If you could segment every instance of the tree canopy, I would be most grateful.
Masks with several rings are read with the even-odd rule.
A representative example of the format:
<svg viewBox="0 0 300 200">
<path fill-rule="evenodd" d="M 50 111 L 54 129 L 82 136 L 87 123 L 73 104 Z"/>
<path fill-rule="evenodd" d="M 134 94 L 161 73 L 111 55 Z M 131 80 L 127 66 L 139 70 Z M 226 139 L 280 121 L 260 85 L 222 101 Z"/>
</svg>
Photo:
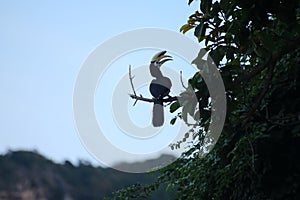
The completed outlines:
<svg viewBox="0 0 300 200">
<path fill-rule="evenodd" d="M 199 156 L 199 150 L 203 144 L 203 140 L 210 122 L 210 111 L 203 108 L 210 108 L 209 93 L 201 75 L 198 72 L 188 80 L 192 88 L 196 93 L 199 101 L 198 105 L 188 105 L 181 107 L 174 103 L 171 107 L 171 111 L 182 108 L 181 117 L 184 121 L 187 113 L 193 115 L 197 106 L 200 112 L 200 119 L 197 119 L 198 125 L 202 129 L 193 129 L 191 134 L 195 141 L 194 146 L 175 162 L 161 170 L 161 175 L 157 181 L 148 186 L 135 185 L 127 189 L 115 193 L 115 197 L 140 197 L 149 195 L 161 184 L 167 184 L 169 188 L 175 191 L 178 199 L 258 199 L 300 199 L 300 161 L 298 153 L 300 149 L 300 20 L 300 0 L 250 0 L 246 1 L 232 0 L 203 0 L 199 1 L 189 0 L 188 4 L 200 3 L 199 9 L 189 17 L 187 23 L 180 28 L 181 32 L 193 31 L 196 38 L 205 45 L 205 49 L 217 66 L 222 76 L 226 90 L 227 104 L 227 117 L 221 136 L 214 148 L 204 157 Z M 199 62 L 195 62 L 200 71 L 204 68 Z"/>
</svg>

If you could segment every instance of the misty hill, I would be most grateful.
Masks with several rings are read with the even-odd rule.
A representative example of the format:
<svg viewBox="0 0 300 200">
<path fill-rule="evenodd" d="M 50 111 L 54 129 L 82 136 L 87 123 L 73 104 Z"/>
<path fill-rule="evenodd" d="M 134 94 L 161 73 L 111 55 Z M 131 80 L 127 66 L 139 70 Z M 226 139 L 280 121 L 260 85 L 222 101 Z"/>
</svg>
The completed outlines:
<svg viewBox="0 0 300 200">
<path fill-rule="evenodd" d="M 161 155 L 160 157 L 155 159 L 151 159 L 141 162 L 130 163 L 122 162 L 118 164 L 115 165 L 115 168 L 118 169 L 122 169 L 122 171 L 132 171 L 139 172 L 142 168 L 143 170 L 144 171 L 152 171 L 156 169 L 158 165 L 159 166 L 165 166 L 169 164 L 175 160 L 176 159 L 174 156 L 170 155 Z"/>
<path fill-rule="evenodd" d="M 17 151 L 13 152 L 9 152 L 5 155 L 0 155 L 0 200 L 12 200 L 16 199 L 21 200 L 53 200 L 78 200 L 85 200 L 102 199 L 103 197 L 112 196 L 111 193 L 119 189 L 130 186 L 133 184 L 138 183 L 145 184 L 153 181 L 157 175 L 157 173 L 149 174 L 133 174 L 121 172 L 116 170 L 107 168 L 95 167 L 86 162 L 81 162 L 76 166 L 66 160 L 64 164 L 58 164 L 44 157 L 36 152 L 22 151 Z M 168 199 L 171 194 L 166 192 L 164 188 L 154 193 L 151 199 Z M 128 167 L 136 167 L 135 164 L 131 164 L 122 163 Z M 138 165 L 143 165 L 143 163 L 138 163 Z"/>
</svg>

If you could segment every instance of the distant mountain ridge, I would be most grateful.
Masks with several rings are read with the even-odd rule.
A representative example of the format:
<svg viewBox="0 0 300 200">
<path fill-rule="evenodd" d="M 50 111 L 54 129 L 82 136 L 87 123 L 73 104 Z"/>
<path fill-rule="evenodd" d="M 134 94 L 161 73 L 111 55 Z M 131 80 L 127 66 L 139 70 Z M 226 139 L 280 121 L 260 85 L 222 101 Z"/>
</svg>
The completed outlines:
<svg viewBox="0 0 300 200">
<path fill-rule="evenodd" d="M 111 196 L 113 191 L 127 187 L 138 182 L 142 184 L 150 183 L 155 180 L 157 173 L 151 174 L 133 174 L 121 172 L 113 169 L 97 167 L 93 167 L 90 163 L 80 162 L 77 167 L 67 160 L 64 164 L 58 164 L 44 157 L 36 152 L 24 151 L 12 151 L 4 155 L 0 155 L 0 200 L 61 200 L 86 200 L 101 199 L 104 197 Z M 154 194 L 151 199 L 168 199 L 172 194 L 161 189 Z M 147 161 L 135 164 L 122 163 L 123 167 L 138 167 L 142 165 L 147 165 Z M 162 159 L 169 159 L 165 154 Z"/>
</svg>

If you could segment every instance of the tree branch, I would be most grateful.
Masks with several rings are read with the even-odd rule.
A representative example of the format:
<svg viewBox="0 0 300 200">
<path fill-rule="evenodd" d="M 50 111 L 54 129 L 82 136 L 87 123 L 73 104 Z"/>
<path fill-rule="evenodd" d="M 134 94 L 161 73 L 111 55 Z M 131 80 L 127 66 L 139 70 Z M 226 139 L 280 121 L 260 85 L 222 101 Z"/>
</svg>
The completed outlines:
<svg viewBox="0 0 300 200">
<path fill-rule="evenodd" d="M 234 85 L 237 85 L 245 81 L 247 81 L 257 75 L 261 72 L 266 68 L 268 67 L 268 62 L 266 62 L 262 64 L 256 68 L 252 71 L 244 75 L 239 77 L 235 82 L 234 80 Z"/>
<path fill-rule="evenodd" d="M 133 105 L 134 107 L 138 100 L 142 101 L 152 103 L 156 100 L 152 98 L 153 99 L 148 98 L 144 98 L 141 94 L 139 97 L 136 93 L 133 82 L 134 76 L 132 76 L 131 69 L 131 65 L 129 65 L 129 78 L 130 82 L 133 92 L 133 94 L 129 94 L 129 95 L 131 98 L 136 100 Z M 174 96 L 176 97 L 168 96 L 168 97 L 161 100 L 164 102 L 170 102 L 177 101 L 178 99 L 178 97 Z"/>
<path fill-rule="evenodd" d="M 277 62 L 280 58 L 292 50 L 293 50 L 298 47 L 299 47 L 300 39 L 298 39 L 296 40 L 291 42 L 284 47 L 278 52 L 273 54 L 270 59 L 266 62 L 263 63 L 256 68 L 252 71 L 237 78 L 232 84 L 228 85 L 227 89 L 232 89 L 233 87 L 241 85 L 242 82 L 245 82 L 249 80 L 259 74 L 265 69 L 269 66 L 269 63 Z"/>
<path fill-rule="evenodd" d="M 276 64 L 276 60 L 273 60 L 273 61 L 270 65 L 268 73 L 268 76 L 265 83 L 264 87 L 260 93 L 257 100 L 251 109 L 247 114 L 246 117 L 239 122 L 238 123 L 238 124 L 242 122 L 242 124 L 245 124 L 255 112 L 261 103 L 261 102 L 265 96 L 268 90 L 272 80 L 273 76 L 274 68 Z"/>
<path fill-rule="evenodd" d="M 132 99 L 136 99 L 137 102 L 138 100 L 151 103 L 155 102 L 155 99 L 151 98 L 153 99 L 143 97 L 142 95 L 138 96 L 134 94 L 129 94 L 129 95 Z M 177 101 L 178 99 L 178 97 L 176 96 L 174 97 L 170 96 L 161 100 L 164 102 L 170 102 Z"/>
<path fill-rule="evenodd" d="M 251 109 L 246 115 L 245 117 L 237 121 L 237 125 L 242 123 L 242 125 L 243 125 L 248 122 L 248 121 L 252 115 L 253 116 L 261 103 L 267 92 L 271 83 L 273 76 L 273 72 L 276 65 L 279 60 L 285 55 L 292 50 L 293 50 L 299 46 L 297 42 L 300 42 L 300 39 L 290 43 L 281 49 L 281 51 L 274 53 L 269 60 L 261 65 L 257 68 L 251 72 L 243 76 L 233 83 L 233 85 L 235 85 L 241 82 L 246 81 L 252 78 L 258 74 L 265 69 L 268 68 L 268 76 L 265 82 L 264 88 L 263 88 L 258 97 L 258 98 L 255 103 Z"/>
</svg>

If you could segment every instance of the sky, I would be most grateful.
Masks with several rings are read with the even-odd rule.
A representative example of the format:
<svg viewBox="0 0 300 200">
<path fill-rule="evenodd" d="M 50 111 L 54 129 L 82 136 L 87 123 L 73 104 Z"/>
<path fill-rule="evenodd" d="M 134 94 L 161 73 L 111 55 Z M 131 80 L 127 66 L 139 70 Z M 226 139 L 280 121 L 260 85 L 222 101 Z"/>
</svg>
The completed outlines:
<svg viewBox="0 0 300 200">
<path fill-rule="evenodd" d="M 197 1 L 190 6 L 183 0 L 169 0 L 161 1 L 157 0 L 147 1 L 72 1 L 72 3 L 65 1 L 20 1 L 13 0 L 9 1 L 0 1 L 0 88 L 1 95 L 0 102 L 0 153 L 4 153 L 8 150 L 35 150 L 57 162 L 68 160 L 75 162 L 79 160 L 86 160 L 93 163 L 98 164 L 94 157 L 89 154 L 80 141 L 74 122 L 72 102 L 74 85 L 82 64 L 92 51 L 103 42 L 116 35 L 130 30 L 148 27 L 162 28 L 177 31 L 185 23 L 187 19 L 199 6 Z M 186 36 L 195 40 L 190 33 Z"/>
</svg>

